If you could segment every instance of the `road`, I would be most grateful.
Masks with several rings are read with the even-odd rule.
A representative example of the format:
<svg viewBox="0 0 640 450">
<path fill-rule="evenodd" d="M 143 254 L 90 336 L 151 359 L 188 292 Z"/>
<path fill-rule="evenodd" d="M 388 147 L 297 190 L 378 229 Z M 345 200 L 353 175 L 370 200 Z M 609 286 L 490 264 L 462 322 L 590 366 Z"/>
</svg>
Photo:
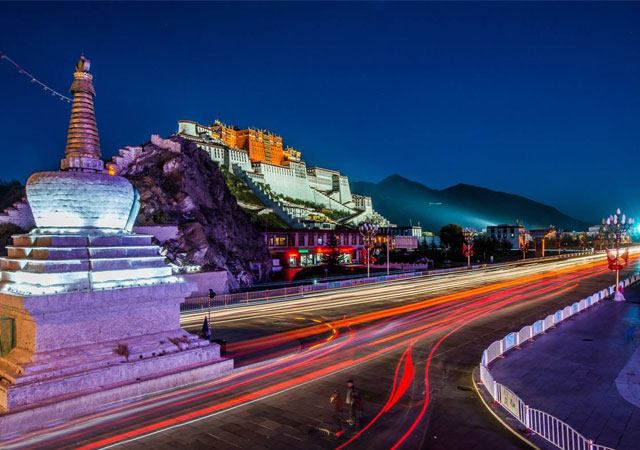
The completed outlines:
<svg viewBox="0 0 640 450">
<path fill-rule="evenodd" d="M 212 312 L 215 336 L 227 339 L 229 355 L 243 368 L 220 379 L 183 388 L 86 417 L 3 442 L 3 448 L 132 448 L 188 448 L 192 449 L 285 448 L 323 449 L 330 448 L 414 449 L 419 448 L 523 448 L 524 443 L 499 427 L 470 390 L 470 372 L 479 361 L 482 349 L 495 340 L 555 310 L 611 284 L 612 276 L 605 268 L 603 255 L 397 282 L 326 293 L 307 298 Z M 354 379 L 362 392 L 365 404 L 360 431 L 350 425 L 338 440 L 325 431 L 334 431 L 328 401 L 334 387 L 343 391 L 348 378 Z M 184 315 L 183 327 L 196 331 L 202 324 L 203 313 Z M 638 258 L 634 254 L 629 272 L 636 269 Z"/>
</svg>

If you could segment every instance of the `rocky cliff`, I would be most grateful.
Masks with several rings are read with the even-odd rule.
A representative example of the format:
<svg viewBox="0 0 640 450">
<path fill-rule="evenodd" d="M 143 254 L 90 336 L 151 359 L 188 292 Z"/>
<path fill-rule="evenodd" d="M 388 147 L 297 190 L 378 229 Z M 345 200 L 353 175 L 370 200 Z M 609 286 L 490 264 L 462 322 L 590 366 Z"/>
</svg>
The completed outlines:
<svg viewBox="0 0 640 450">
<path fill-rule="evenodd" d="M 206 152 L 198 148 L 194 143 L 178 137 L 170 137 L 171 141 L 181 144 L 178 152 L 176 146 L 160 146 L 149 143 L 143 146 L 137 157 L 119 166 L 118 173 L 129 179 L 139 191 L 141 208 L 136 225 L 174 224 L 178 226 L 177 237 L 163 244 L 167 257 L 178 264 L 198 265 L 207 270 L 223 269 L 227 271 L 229 278 L 229 287 L 233 289 L 253 282 L 260 277 L 265 278 L 269 275 L 271 263 L 268 251 L 262 237 L 226 186 L 224 176 Z"/>
</svg>

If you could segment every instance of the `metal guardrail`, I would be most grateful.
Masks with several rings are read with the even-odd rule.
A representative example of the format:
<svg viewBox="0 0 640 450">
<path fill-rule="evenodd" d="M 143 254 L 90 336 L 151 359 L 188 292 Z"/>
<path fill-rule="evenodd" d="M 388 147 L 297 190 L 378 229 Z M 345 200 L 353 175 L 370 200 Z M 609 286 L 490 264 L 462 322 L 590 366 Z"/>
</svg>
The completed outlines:
<svg viewBox="0 0 640 450">
<path fill-rule="evenodd" d="M 536 335 L 544 333 L 555 326 L 573 315 L 583 311 L 614 293 L 615 284 L 586 298 L 572 304 L 528 326 L 523 327 L 520 331 L 507 334 L 504 338 L 494 342 L 484 350 L 479 370 L 481 383 L 492 398 L 495 404 L 501 406 L 518 420 L 529 432 L 533 432 L 559 448 L 565 450 L 615 450 L 611 448 L 596 444 L 590 439 L 586 438 L 566 423 L 541 410 L 531 408 L 516 394 L 504 385 L 496 381 L 489 370 L 489 364 L 496 359 L 503 357 L 505 353 L 514 348 L 519 348 L 520 344 L 532 339 Z M 635 275 L 620 282 L 619 287 L 626 287 L 639 281 L 640 275 Z"/>
<path fill-rule="evenodd" d="M 469 270 L 466 266 L 444 269 L 430 270 L 409 272 L 387 275 L 374 276 L 316 283 L 312 284 L 256 291 L 218 295 L 211 302 L 208 297 L 199 297 L 186 299 L 180 306 L 180 312 L 203 310 L 209 307 L 216 308 L 245 304 L 253 302 L 304 296 L 306 294 L 364 285 L 373 285 L 386 282 L 464 271 Z M 558 257 L 551 256 L 544 258 L 533 258 L 505 263 L 471 265 L 470 269 L 475 269 L 498 267 L 528 263 L 541 260 L 550 260 Z M 560 255 L 560 259 L 591 254 L 590 251 L 572 254 Z"/>
</svg>

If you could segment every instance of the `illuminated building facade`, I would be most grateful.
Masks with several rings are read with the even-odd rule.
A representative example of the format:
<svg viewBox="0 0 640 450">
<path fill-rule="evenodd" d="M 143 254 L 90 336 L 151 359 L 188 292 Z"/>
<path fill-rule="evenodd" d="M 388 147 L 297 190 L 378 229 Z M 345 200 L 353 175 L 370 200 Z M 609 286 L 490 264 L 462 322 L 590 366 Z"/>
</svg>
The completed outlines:
<svg viewBox="0 0 640 450">
<path fill-rule="evenodd" d="M 318 167 L 308 167 L 301 157 L 301 152 L 291 147 L 283 148 L 282 138 L 265 130 L 241 129 L 225 125 L 217 121 L 212 126 L 205 126 L 192 121 L 182 120 L 178 122 L 178 135 L 194 142 L 209 154 L 212 160 L 241 178 L 249 185 L 258 198 L 294 228 L 322 227 L 340 225 L 355 226 L 367 220 L 383 225 L 390 225 L 388 221 L 374 210 L 370 197 L 352 195 L 348 178 L 337 171 Z M 314 220 L 320 208 L 338 212 L 342 219 L 332 222 Z M 308 204 L 317 205 L 311 209 Z"/>
<path fill-rule="evenodd" d="M 517 250 L 521 249 L 526 241 L 526 230 L 523 225 L 519 225 L 501 224 L 502 225 L 491 226 L 487 226 L 486 234 L 489 239 L 495 239 L 499 241 L 506 240 L 512 244 L 512 249 Z"/>
<path fill-rule="evenodd" d="M 274 260 L 274 266 L 291 268 L 317 265 L 322 263 L 323 255 L 332 251 L 327 246 L 328 240 L 332 235 L 336 237 L 339 251 L 345 264 L 357 263 L 361 262 L 361 257 L 365 248 L 360 233 L 354 230 L 340 229 L 331 231 L 315 230 L 299 230 L 271 230 L 264 233 L 265 242 Z"/>
</svg>

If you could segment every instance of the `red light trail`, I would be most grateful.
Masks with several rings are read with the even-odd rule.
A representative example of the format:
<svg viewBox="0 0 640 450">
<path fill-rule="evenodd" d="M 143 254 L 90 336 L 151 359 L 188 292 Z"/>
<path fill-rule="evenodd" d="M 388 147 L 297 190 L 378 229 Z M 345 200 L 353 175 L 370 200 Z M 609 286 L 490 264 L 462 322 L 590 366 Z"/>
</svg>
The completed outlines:
<svg viewBox="0 0 640 450">
<path fill-rule="evenodd" d="M 553 296 L 569 292 L 577 287 L 579 282 L 607 272 L 600 261 L 580 265 L 560 266 L 557 270 L 531 274 L 526 271 L 518 277 L 429 299 L 317 324 L 279 334 L 228 345 L 231 356 L 248 355 L 252 362 L 257 349 L 264 350 L 306 338 L 316 338 L 313 342 L 305 344 L 295 353 L 283 355 L 281 349 L 271 353 L 272 360 L 207 383 L 182 389 L 91 416 L 91 425 L 84 425 L 90 418 L 82 418 L 29 437 L 38 441 L 27 448 L 72 448 L 87 449 L 103 448 L 137 440 L 268 398 L 362 364 L 368 364 L 383 356 L 401 351 L 386 403 L 364 427 L 337 448 L 341 449 L 360 439 L 365 431 L 374 429 L 377 423 L 397 406 L 415 383 L 423 384 L 425 393 L 416 416 L 400 436 L 389 448 L 398 449 L 422 421 L 429 405 L 429 370 L 440 344 L 465 325 L 500 310 L 538 304 Z M 436 338 L 425 360 L 416 365 L 414 358 L 415 344 Z M 22 437 L 6 443 L 20 442 Z M 264 358 L 256 355 L 255 361 Z"/>
</svg>

